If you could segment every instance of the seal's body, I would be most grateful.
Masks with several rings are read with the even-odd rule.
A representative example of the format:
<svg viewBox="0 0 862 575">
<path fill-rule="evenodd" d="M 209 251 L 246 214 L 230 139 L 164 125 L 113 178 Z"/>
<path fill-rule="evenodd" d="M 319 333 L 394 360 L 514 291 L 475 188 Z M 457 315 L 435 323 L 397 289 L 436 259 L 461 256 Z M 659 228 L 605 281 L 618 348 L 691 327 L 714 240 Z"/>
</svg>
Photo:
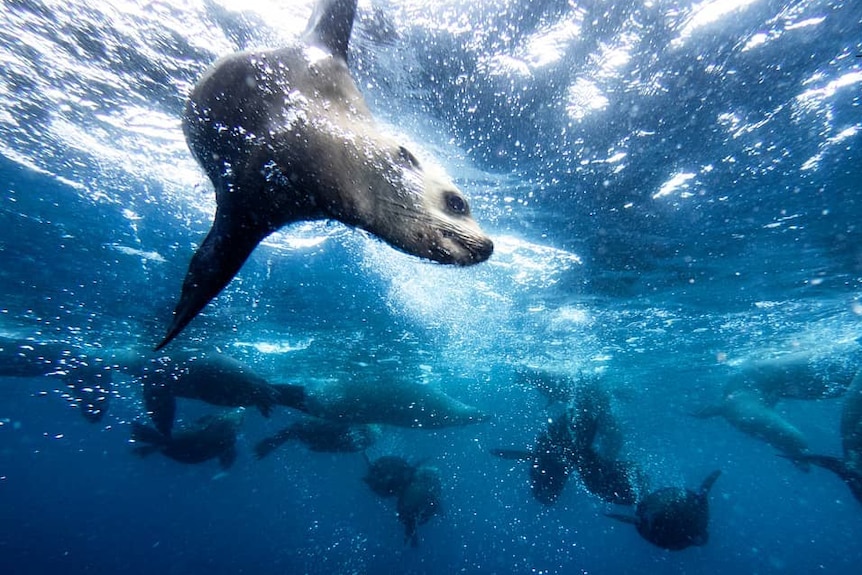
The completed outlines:
<svg viewBox="0 0 862 575">
<path fill-rule="evenodd" d="M 276 50 L 239 52 L 220 59 L 196 84 L 186 105 L 183 128 L 190 149 L 211 180 L 216 192 L 217 208 L 212 228 L 190 263 L 172 323 L 158 350 L 172 340 L 231 280 L 260 241 L 279 228 L 296 221 L 330 218 L 367 231 L 407 253 L 448 264 L 468 265 L 487 260 L 494 246 L 472 218 L 466 199 L 444 174 L 425 169 L 406 147 L 378 129 L 347 67 L 347 48 L 356 8 L 356 0 L 320 0 L 299 43 Z"/>
</svg>

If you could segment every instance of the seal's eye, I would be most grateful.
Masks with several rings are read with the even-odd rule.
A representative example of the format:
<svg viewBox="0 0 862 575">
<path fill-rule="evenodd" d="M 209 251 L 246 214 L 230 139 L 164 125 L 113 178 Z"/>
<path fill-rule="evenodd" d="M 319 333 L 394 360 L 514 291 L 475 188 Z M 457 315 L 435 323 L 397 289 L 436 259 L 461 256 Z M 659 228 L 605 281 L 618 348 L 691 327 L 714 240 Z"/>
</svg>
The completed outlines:
<svg viewBox="0 0 862 575">
<path fill-rule="evenodd" d="M 420 165 L 418 161 L 414 155 L 408 150 L 403 146 L 399 146 L 399 158 L 415 169 L 419 169 Z"/>
<path fill-rule="evenodd" d="M 468 205 L 464 198 L 455 192 L 448 192 L 444 195 L 446 206 L 450 212 L 457 214 L 464 215 L 468 213 Z"/>
</svg>

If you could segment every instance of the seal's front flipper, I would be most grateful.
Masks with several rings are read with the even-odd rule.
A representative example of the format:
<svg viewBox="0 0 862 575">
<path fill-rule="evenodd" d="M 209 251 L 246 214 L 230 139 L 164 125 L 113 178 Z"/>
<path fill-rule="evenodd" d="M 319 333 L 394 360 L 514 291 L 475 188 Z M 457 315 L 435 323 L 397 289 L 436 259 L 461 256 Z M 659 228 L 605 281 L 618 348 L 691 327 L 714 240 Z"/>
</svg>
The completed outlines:
<svg viewBox="0 0 862 575">
<path fill-rule="evenodd" d="M 160 350 L 179 334 L 188 324 L 232 279 L 257 245 L 272 230 L 250 224 L 246 225 L 228 217 L 224 210 L 218 209 L 214 223 L 209 233 L 192 258 L 182 289 L 180 300 L 174 312 L 173 320 L 164 339 L 155 347 L 156 351 Z"/>
<path fill-rule="evenodd" d="M 357 5 L 357 0 L 320 0 L 316 5 L 313 13 L 309 21 L 307 29 L 303 35 L 303 39 L 306 43 L 320 47 L 346 62 L 348 46 Z"/>
</svg>

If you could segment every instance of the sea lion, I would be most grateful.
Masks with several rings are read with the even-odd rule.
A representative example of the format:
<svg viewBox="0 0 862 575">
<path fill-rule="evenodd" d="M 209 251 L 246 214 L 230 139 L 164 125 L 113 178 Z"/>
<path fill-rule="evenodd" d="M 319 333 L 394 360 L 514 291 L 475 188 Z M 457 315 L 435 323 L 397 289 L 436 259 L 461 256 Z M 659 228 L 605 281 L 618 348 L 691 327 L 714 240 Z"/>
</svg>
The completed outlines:
<svg viewBox="0 0 862 575">
<path fill-rule="evenodd" d="M 577 457 L 576 447 L 571 431 L 571 422 L 566 412 L 559 417 L 551 419 L 546 428 L 540 432 L 533 447 L 528 450 L 502 449 L 492 449 L 489 453 L 503 459 L 525 461 L 531 464 L 529 471 L 531 493 L 536 500 L 545 505 L 552 505 L 558 500 L 567 483 Z"/>
<path fill-rule="evenodd" d="M 858 373 L 854 378 L 844 398 L 840 427 L 843 457 L 839 458 L 833 456 L 810 454 L 802 456 L 803 461 L 814 464 L 829 470 L 836 474 L 841 480 L 845 482 L 856 500 L 862 503 L 862 373 Z"/>
<path fill-rule="evenodd" d="M 472 217 L 466 198 L 444 173 L 425 168 L 403 144 L 379 131 L 347 67 L 347 49 L 356 10 L 356 0 L 319 0 L 299 43 L 281 49 L 239 52 L 219 59 L 202 77 L 191 92 L 185 108 L 182 126 L 189 148 L 215 187 L 217 208 L 212 228 L 192 258 L 166 337 L 156 346 L 157 350 L 169 343 L 231 280 L 260 241 L 283 226 L 302 220 L 333 219 L 367 231 L 404 252 L 445 264 L 470 265 L 487 260 L 494 246 Z"/>
<path fill-rule="evenodd" d="M 720 416 L 737 429 L 751 436 L 764 441 L 779 450 L 803 469 L 808 469 L 803 459 L 809 450 L 807 440 L 802 432 L 782 416 L 764 400 L 762 395 L 754 390 L 739 390 L 724 398 L 723 402 L 702 409 L 692 414 L 700 419 Z"/>
<path fill-rule="evenodd" d="M 158 430 L 166 435 L 170 435 L 175 415 L 177 397 L 200 400 L 214 405 L 226 407 L 256 407 L 264 417 L 269 417 L 273 407 L 286 401 L 283 397 L 284 391 L 271 384 L 245 364 L 227 355 L 213 351 L 203 352 L 180 352 L 158 357 L 146 362 L 137 375 L 143 385 L 144 404 Z"/>
<path fill-rule="evenodd" d="M 605 514 L 609 517 L 635 525 L 639 534 L 645 539 L 656 546 L 670 550 L 681 550 L 693 545 L 701 546 L 707 544 L 709 516 L 708 495 L 709 491 L 721 472 L 717 469 L 707 477 L 697 491 L 675 487 L 663 488 L 649 494 L 637 504 L 634 517 L 612 513 Z"/>
<path fill-rule="evenodd" d="M 255 453 L 258 459 L 261 459 L 291 439 L 295 439 L 305 444 L 310 450 L 318 452 L 355 452 L 362 451 L 374 444 L 380 433 L 379 427 L 370 425 L 354 425 L 338 422 L 334 422 L 312 417 L 303 417 L 275 434 L 260 441 L 255 446 Z"/>
<path fill-rule="evenodd" d="M 89 422 L 96 423 L 102 420 L 108 410 L 113 392 L 111 363 L 106 359 L 111 354 L 99 349 L 87 350 L 60 342 L 44 342 L 31 339 L 18 339 L 0 336 L 0 377 L 34 377 L 47 376 L 60 378 L 65 386 L 59 393 Z"/>
<path fill-rule="evenodd" d="M 701 409 L 691 415 L 701 418 L 721 416 L 729 423 L 744 433 L 767 442 L 805 471 L 808 467 L 806 456 L 809 452 L 807 440 L 802 432 L 774 408 L 781 399 L 821 399 L 838 397 L 845 393 L 860 366 L 860 350 L 855 344 L 852 349 L 828 354 L 818 354 L 808 351 L 796 352 L 771 358 L 744 362 L 732 373 L 724 387 L 722 400 L 718 403 Z"/>
<path fill-rule="evenodd" d="M 413 428 L 438 428 L 471 424 L 486 420 L 488 416 L 476 407 L 470 406 L 444 393 L 432 385 L 407 380 L 399 381 L 388 379 L 377 381 L 368 381 L 334 379 L 304 385 L 277 385 L 280 395 L 279 403 L 323 419 L 353 424 L 374 423 Z"/>
<path fill-rule="evenodd" d="M 381 497 L 399 496 L 411 481 L 416 471 L 417 467 L 411 464 L 403 458 L 398 456 L 384 456 L 372 461 L 365 457 L 368 464 L 368 471 L 363 480 L 373 492 Z"/>
<path fill-rule="evenodd" d="M 421 464 L 415 471 L 411 479 L 398 496 L 397 505 L 398 517 L 405 529 L 405 541 L 414 547 L 418 546 L 418 537 L 417 530 L 418 526 L 426 523 L 441 510 L 442 483 L 440 473 L 437 468 Z"/>
<path fill-rule="evenodd" d="M 147 443 L 134 449 L 135 454 L 144 457 L 157 451 L 178 462 L 194 464 L 218 457 L 222 469 L 227 469 L 234 463 L 236 456 L 236 449 L 235 445 L 239 428 L 243 419 L 244 407 L 219 414 L 201 417 L 190 427 L 176 431 L 170 436 L 165 435 L 156 429 L 138 422 L 132 422 L 132 441 Z"/>
<path fill-rule="evenodd" d="M 633 505 L 646 488 L 647 482 L 646 475 L 638 463 L 618 459 L 624 443 L 622 432 L 612 408 L 611 395 L 604 385 L 596 378 L 582 378 L 569 409 L 575 456 L 574 464 L 586 490 L 593 495 L 604 501 L 621 505 Z"/>
</svg>

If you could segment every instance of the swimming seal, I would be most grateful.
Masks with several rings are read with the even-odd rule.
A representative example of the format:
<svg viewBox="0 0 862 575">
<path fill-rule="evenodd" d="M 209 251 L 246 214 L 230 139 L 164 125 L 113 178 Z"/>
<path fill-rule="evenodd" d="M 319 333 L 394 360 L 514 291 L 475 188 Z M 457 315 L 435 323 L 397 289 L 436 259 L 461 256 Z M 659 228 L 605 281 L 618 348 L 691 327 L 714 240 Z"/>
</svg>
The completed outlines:
<svg viewBox="0 0 862 575">
<path fill-rule="evenodd" d="M 708 530 L 709 516 L 708 495 L 709 491 L 721 473 L 719 469 L 709 474 L 697 491 L 674 487 L 663 488 L 649 494 L 637 504 L 635 517 L 613 513 L 605 514 L 609 517 L 628 523 L 634 524 L 639 534 L 646 540 L 659 547 L 670 550 L 681 550 L 694 545 L 698 546 L 705 545 L 708 541 Z"/>
<path fill-rule="evenodd" d="M 192 258 L 169 329 L 155 350 L 165 346 L 229 283 L 258 244 L 271 233 L 292 222 L 329 218 L 367 231 L 404 252 L 445 264 L 470 265 L 487 260 L 494 246 L 472 218 L 467 200 L 445 174 L 424 167 L 400 141 L 380 132 L 347 67 L 347 49 L 356 10 L 356 0 L 321 0 L 316 6 L 306 30 L 297 44 L 276 50 L 238 52 L 218 60 L 192 90 L 185 109 L 182 128 L 191 151 L 214 185 L 217 207 L 212 228 Z"/>
<path fill-rule="evenodd" d="M 413 428 L 437 428 L 466 425 L 488 420 L 489 416 L 477 408 L 466 404 L 444 393 L 433 385 L 407 380 L 382 379 L 377 381 L 336 379 L 314 382 L 308 385 L 281 384 L 275 386 L 279 391 L 279 404 L 290 407 L 325 420 L 354 424 L 384 424 Z"/>
<path fill-rule="evenodd" d="M 441 507 L 442 485 L 441 474 L 437 468 L 421 464 L 414 472 L 410 481 L 398 496 L 397 505 L 397 514 L 405 529 L 405 541 L 413 547 L 418 547 L 418 538 L 417 529 L 419 525 L 427 523 L 432 517 L 440 513 Z"/>
<path fill-rule="evenodd" d="M 746 361 L 731 375 L 723 389 L 723 398 L 719 403 L 705 407 L 692 414 L 696 417 L 705 418 L 719 416 L 744 433 L 767 442 L 805 471 L 808 467 L 808 442 L 803 433 L 774 408 L 782 399 L 821 399 L 839 397 L 845 393 L 860 366 L 860 349 L 856 344 L 851 347 L 827 354 L 819 354 L 808 351 L 795 352 L 765 359 Z"/>
<path fill-rule="evenodd" d="M 227 407 L 256 407 L 264 417 L 269 417 L 274 406 L 283 403 L 283 391 L 278 386 L 270 384 L 248 366 L 229 356 L 215 351 L 200 352 L 194 351 L 184 351 L 147 360 L 135 375 L 143 385 L 143 397 L 145 407 L 158 430 L 165 435 L 170 435 L 175 416 L 177 397 L 199 400 L 215 405 Z"/>
<path fill-rule="evenodd" d="M 232 466 L 236 458 L 236 442 L 239 428 L 243 420 L 244 408 L 239 408 L 225 413 L 207 415 L 198 419 L 193 425 L 175 432 L 170 436 L 166 436 L 156 429 L 138 422 L 132 422 L 132 441 L 143 443 L 133 450 L 136 455 L 144 457 L 158 451 L 177 462 L 194 464 L 217 458 L 222 468 L 227 469 Z"/>
<path fill-rule="evenodd" d="M 371 425 L 352 425 L 344 423 L 328 421 L 312 417 L 303 417 L 297 421 L 255 444 L 254 450 L 257 458 L 262 459 L 291 439 L 295 439 L 306 445 L 311 451 L 333 453 L 362 451 L 372 445 L 380 435 L 379 427 Z"/>
</svg>

